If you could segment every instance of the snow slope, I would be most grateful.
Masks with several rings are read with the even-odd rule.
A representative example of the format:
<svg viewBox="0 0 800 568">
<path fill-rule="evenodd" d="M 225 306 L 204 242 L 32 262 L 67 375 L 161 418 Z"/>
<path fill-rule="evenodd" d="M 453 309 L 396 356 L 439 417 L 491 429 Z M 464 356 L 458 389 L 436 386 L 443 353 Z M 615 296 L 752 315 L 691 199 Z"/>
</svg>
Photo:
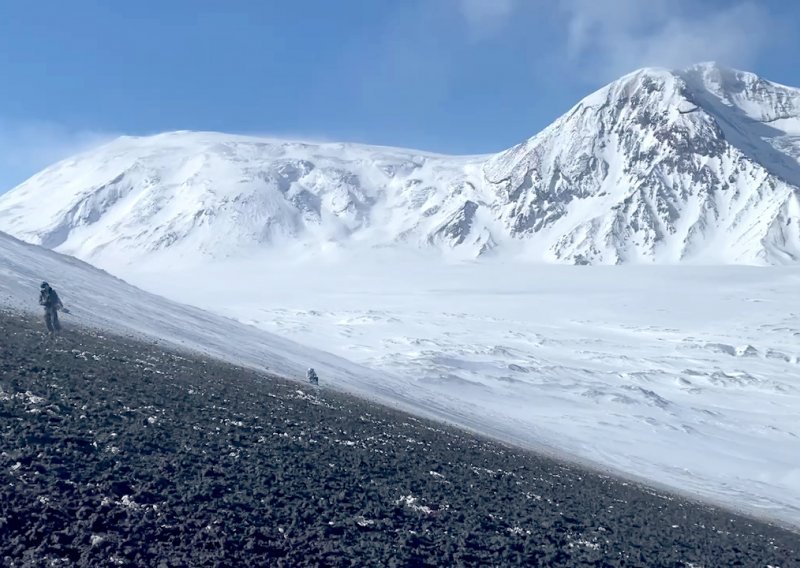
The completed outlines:
<svg viewBox="0 0 800 568">
<path fill-rule="evenodd" d="M 58 292 L 63 302 L 72 313 L 60 316 L 66 326 L 74 322 L 86 326 L 161 340 L 173 345 L 207 354 L 211 356 L 289 377 L 303 378 L 308 367 L 315 367 L 322 377 L 336 377 L 336 386 L 365 391 L 364 384 L 374 382 L 371 370 L 329 354 L 306 347 L 253 327 L 185 305 L 181 305 L 136 288 L 79 260 L 22 242 L 0 232 L 0 306 L 39 312 L 38 293 L 40 281 L 47 280 Z"/>
<path fill-rule="evenodd" d="M 684 70 L 641 69 L 588 96 L 542 132 L 514 148 L 491 156 L 449 157 L 417 151 L 347 144 L 317 144 L 210 133 L 176 132 L 141 138 L 126 137 L 48 168 L 0 198 L 0 229 L 27 241 L 70 254 L 106 268 L 159 259 L 168 265 L 249 256 L 260 250 L 293 247 L 301 252 L 396 247 L 431 249 L 459 257 L 495 255 L 538 261 L 579 264 L 710 262 L 756 264 L 794 264 L 800 259 L 800 90 L 772 83 L 748 73 L 704 63 Z"/>
<path fill-rule="evenodd" d="M 526 446 L 572 457 L 742 509 L 800 525 L 800 421 L 796 420 L 800 401 L 800 297 L 800 271 L 794 268 L 702 267 L 547 267 L 491 262 L 446 265 L 433 258 L 372 259 L 359 266 L 334 261 L 319 265 L 285 258 L 277 272 L 222 265 L 167 278 L 146 270 L 132 276 L 135 283 L 242 320 L 238 322 L 148 294 L 84 263 L 0 234 L 0 305 L 34 310 L 39 281 L 48 278 L 74 313 L 63 319 L 162 340 L 244 365 L 301 378 L 307 365 L 316 367 L 325 383 Z M 232 282 L 229 274 L 247 269 L 251 278 Z M 337 355 L 300 346 L 295 340 L 315 344 Z"/>
<path fill-rule="evenodd" d="M 266 257 L 243 265 L 237 260 L 164 278 L 162 272 L 142 270 L 129 276 L 139 285 L 325 350 L 393 376 L 402 376 L 406 386 L 400 395 L 417 407 L 522 445 L 547 448 L 682 490 L 800 525 L 800 294 L 800 270 L 796 267 L 604 266 L 580 267 L 489 261 L 446 264 L 434 255 L 381 255 L 313 264 L 301 259 Z M 229 274 L 247 274 L 247 279 L 230 280 Z"/>
<path fill-rule="evenodd" d="M 325 383 L 526 446 L 572 457 L 753 512 L 800 525 L 800 421 L 796 420 L 800 399 L 800 301 L 796 294 L 800 272 L 790 268 L 608 267 L 537 267 L 500 263 L 441 264 L 437 259 L 374 259 L 360 266 L 283 260 L 281 271 L 267 272 L 249 267 L 247 280 L 230 280 L 231 272 L 242 273 L 246 267 L 219 266 L 170 276 L 145 271 L 132 276 L 133 281 L 170 296 L 241 319 L 241 323 L 152 296 L 77 260 L 0 235 L 0 304 L 33 309 L 39 280 L 48 277 L 74 312 L 75 321 L 163 340 L 241 364 L 300 378 L 308 365 L 316 367 Z M 291 340 L 317 345 L 340 357 L 304 347 Z"/>
<path fill-rule="evenodd" d="M 0 231 L 0 307 L 39 313 L 38 296 L 40 282 L 46 280 L 55 288 L 70 313 L 60 316 L 66 327 L 73 323 L 141 338 L 155 340 L 251 368 L 305 381 L 307 367 L 315 368 L 323 386 L 353 393 L 429 417 L 441 419 L 468 427 L 472 425 L 457 411 L 449 415 L 443 412 L 436 413 L 417 406 L 408 390 L 416 387 L 401 377 L 371 369 L 326 352 L 299 344 L 250 325 L 146 292 L 83 261 L 23 242 Z M 423 389 L 413 394 L 426 399 L 436 395 Z M 188 288 L 197 288 L 191 284 L 183 284 Z"/>
</svg>

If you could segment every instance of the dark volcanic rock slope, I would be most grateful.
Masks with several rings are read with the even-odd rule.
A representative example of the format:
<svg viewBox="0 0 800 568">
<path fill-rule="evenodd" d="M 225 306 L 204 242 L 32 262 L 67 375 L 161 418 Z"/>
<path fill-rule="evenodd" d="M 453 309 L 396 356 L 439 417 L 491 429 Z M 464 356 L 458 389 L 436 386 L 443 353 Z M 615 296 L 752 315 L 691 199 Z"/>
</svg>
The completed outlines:
<svg viewBox="0 0 800 568">
<path fill-rule="evenodd" d="M 43 339 L 37 322 L 7 313 L 0 318 L 0 559 L 4 565 L 158 566 L 217 565 L 331 566 L 520 565 L 561 566 L 800 566 L 800 538 L 797 534 L 532 455 L 369 403 L 206 360 L 92 332 L 71 331 L 55 342 Z"/>
</svg>

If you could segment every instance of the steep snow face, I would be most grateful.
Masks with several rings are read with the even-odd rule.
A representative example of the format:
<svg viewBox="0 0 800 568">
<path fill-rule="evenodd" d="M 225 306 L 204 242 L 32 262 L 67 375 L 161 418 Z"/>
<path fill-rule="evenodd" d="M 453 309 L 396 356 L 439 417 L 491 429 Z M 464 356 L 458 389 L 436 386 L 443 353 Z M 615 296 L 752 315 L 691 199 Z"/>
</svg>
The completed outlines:
<svg viewBox="0 0 800 568">
<path fill-rule="evenodd" d="M 702 262 L 764 264 L 796 263 L 800 257 L 799 192 L 800 184 L 800 90 L 768 82 L 752 74 L 703 64 L 682 71 L 643 68 L 590 95 L 533 139 L 493 156 L 449 157 L 415 151 L 344 144 L 310 144 L 210 133 L 177 132 L 144 138 L 125 138 L 47 169 L 0 198 L 0 228 L 17 236 L 107 267 L 159 258 L 169 265 L 251 255 L 253 251 L 276 247 L 323 251 L 362 247 L 407 246 L 472 257 L 493 253 L 520 256 L 526 260 L 586 264 Z"/>
</svg>

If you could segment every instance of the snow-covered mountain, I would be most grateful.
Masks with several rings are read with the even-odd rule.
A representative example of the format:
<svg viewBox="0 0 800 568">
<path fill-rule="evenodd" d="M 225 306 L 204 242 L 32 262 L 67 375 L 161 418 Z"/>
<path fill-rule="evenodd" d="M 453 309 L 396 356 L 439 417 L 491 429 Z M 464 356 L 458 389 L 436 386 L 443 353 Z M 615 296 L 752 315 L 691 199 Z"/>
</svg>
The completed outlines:
<svg viewBox="0 0 800 568">
<path fill-rule="evenodd" d="M 669 263 L 686 261 L 767 264 L 796 263 L 800 256 L 800 90 L 772 83 L 746 72 L 702 64 L 683 70 L 645 69 L 632 73 L 588 96 L 540 134 L 496 156 L 451 157 L 415 151 L 348 144 L 312 144 L 212 133 L 177 132 L 142 138 L 126 137 L 48 168 L 0 198 L 0 228 L 24 240 L 65 252 L 102 266 L 157 257 L 167 260 L 248 256 L 252 251 L 290 245 L 313 250 L 356 246 L 430 248 L 472 257 L 484 254 L 511 254 L 535 261 L 578 263 Z"/>
<path fill-rule="evenodd" d="M 177 132 L 142 138 L 124 137 L 91 152 L 58 163 L 0 198 L 0 225 L 16 237 L 105 266 L 104 260 L 148 258 L 159 252 L 168 257 L 235 257 L 256 249 L 299 243 L 317 247 L 359 241 L 380 245 L 420 237 L 449 242 L 455 232 L 454 222 L 463 207 L 462 193 L 468 189 L 467 178 L 479 178 L 481 161 L 346 144 L 307 144 L 214 133 Z"/>
</svg>

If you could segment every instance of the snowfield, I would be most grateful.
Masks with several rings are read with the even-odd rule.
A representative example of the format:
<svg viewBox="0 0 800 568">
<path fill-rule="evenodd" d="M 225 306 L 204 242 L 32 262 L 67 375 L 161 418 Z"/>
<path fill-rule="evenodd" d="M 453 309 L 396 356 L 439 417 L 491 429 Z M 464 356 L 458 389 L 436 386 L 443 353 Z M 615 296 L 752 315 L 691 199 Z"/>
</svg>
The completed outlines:
<svg viewBox="0 0 800 568">
<path fill-rule="evenodd" d="M 266 258 L 251 264 L 238 263 L 176 272 L 165 278 L 164 272 L 128 274 L 130 280 L 153 291 L 223 314 L 304 344 L 312 345 L 381 372 L 374 377 L 402 376 L 402 384 L 387 385 L 397 398 L 416 408 L 525 446 L 560 452 L 740 508 L 800 524 L 800 268 L 669 266 L 579 267 L 492 262 L 444 264 L 437 258 L 385 256 L 354 261 L 318 261 Z M 229 274 L 248 274 L 247 278 L 231 280 Z"/>
<path fill-rule="evenodd" d="M 78 260 L 0 235 L 0 306 L 34 310 L 39 281 L 48 278 L 74 313 L 63 320 L 161 340 L 254 368 L 301 379 L 307 366 L 316 367 L 323 383 L 528 447 L 560 454 L 764 516 L 800 525 L 800 310 L 798 268 L 668 266 L 578 267 L 490 263 L 441 264 L 440 259 L 415 256 L 350 261 L 265 258 L 255 264 L 127 274 L 126 280 L 172 298 L 239 319 L 241 323 L 146 293 Z M 236 272 L 249 274 L 249 278 L 230 278 Z M 331 352 L 304 347 L 297 340 Z"/>
</svg>

